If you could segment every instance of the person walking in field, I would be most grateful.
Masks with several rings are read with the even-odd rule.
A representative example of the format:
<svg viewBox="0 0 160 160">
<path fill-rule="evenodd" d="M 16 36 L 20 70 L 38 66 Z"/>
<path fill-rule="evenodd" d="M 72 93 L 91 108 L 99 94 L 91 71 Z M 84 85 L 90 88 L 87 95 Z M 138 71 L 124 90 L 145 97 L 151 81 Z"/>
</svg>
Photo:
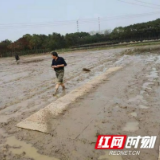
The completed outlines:
<svg viewBox="0 0 160 160">
<path fill-rule="evenodd" d="M 67 64 L 64 59 L 63 57 L 59 57 L 57 53 L 58 52 L 53 52 L 51 53 L 52 55 L 52 59 L 53 57 L 52 63 L 51 67 L 52 65 L 52 67 L 55 71 L 57 79 L 57 83 L 55 89 L 55 93 L 57 92 L 60 85 L 61 85 L 63 90 L 65 90 L 65 86 L 63 81 L 64 73 L 64 67 L 68 65 Z"/>
<path fill-rule="evenodd" d="M 18 54 L 16 52 L 15 57 L 15 59 L 17 63 L 17 65 L 20 59 Z"/>
</svg>

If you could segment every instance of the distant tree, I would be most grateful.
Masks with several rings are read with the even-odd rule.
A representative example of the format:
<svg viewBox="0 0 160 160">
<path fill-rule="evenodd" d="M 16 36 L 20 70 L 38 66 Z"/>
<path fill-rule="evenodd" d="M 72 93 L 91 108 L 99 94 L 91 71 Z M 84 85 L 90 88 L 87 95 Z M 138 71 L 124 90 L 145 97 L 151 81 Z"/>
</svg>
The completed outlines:
<svg viewBox="0 0 160 160">
<path fill-rule="evenodd" d="M 53 50 L 70 47 L 76 47 L 80 45 L 89 45 L 93 43 L 102 42 L 107 42 L 108 44 L 112 44 L 121 42 L 138 41 L 154 39 L 156 39 L 160 38 L 160 19 L 157 19 L 157 20 L 144 23 L 135 24 L 124 27 L 117 27 L 111 31 L 112 30 L 105 30 L 100 32 L 96 31 L 91 31 L 90 33 L 84 32 L 69 33 L 64 36 L 58 33 L 54 33 L 47 35 L 42 34 L 38 35 L 39 34 L 32 34 L 34 35 L 27 34 L 23 36 L 14 42 L 7 40 L 0 42 L 0 55 L 13 55 L 11 54 L 7 54 L 8 52 L 23 51 L 30 51 L 30 53 L 38 52 L 38 50 Z"/>
<path fill-rule="evenodd" d="M 90 35 L 94 35 L 99 32 L 97 31 L 92 31 L 91 30 Z"/>
<path fill-rule="evenodd" d="M 65 41 L 64 36 L 61 35 L 57 33 L 53 33 L 47 36 L 49 37 L 47 38 L 48 42 L 46 42 L 46 44 L 48 47 L 49 48 L 52 50 L 63 48 L 65 47 Z"/>
<path fill-rule="evenodd" d="M 10 40 L 7 39 L 1 42 L 0 43 L 0 50 L 1 54 L 3 52 L 8 52 L 9 50 L 8 46 L 12 43 Z"/>
<path fill-rule="evenodd" d="M 104 31 L 104 34 L 105 36 L 110 35 L 111 31 L 111 30 L 108 29 Z"/>
</svg>

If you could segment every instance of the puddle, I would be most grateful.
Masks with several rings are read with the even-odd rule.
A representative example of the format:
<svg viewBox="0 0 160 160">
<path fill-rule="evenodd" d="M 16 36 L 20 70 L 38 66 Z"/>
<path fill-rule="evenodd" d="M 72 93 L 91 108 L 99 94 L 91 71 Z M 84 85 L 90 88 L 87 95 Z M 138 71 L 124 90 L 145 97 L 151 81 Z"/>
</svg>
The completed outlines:
<svg viewBox="0 0 160 160">
<path fill-rule="evenodd" d="M 142 90 L 149 89 L 151 90 L 152 89 L 147 86 L 152 85 L 155 83 L 147 82 L 145 83 L 144 83 L 142 87 L 144 89 Z"/>
<path fill-rule="evenodd" d="M 25 143 L 27 142 L 17 140 L 14 136 L 10 137 L 9 137 L 6 142 L 6 144 L 10 145 L 11 146 L 16 148 L 11 148 L 10 151 L 14 154 L 22 154 L 24 151 L 25 153 L 24 157 L 29 158 L 33 158 L 35 160 L 58 160 L 57 158 L 51 157 L 44 155 L 42 155 L 38 153 L 36 148 L 32 147 L 32 145 L 30 144 Z"/>
<path fill-rule="evenodd" d="M 155 61 L 155 57 L 151 56 L 149 57 L 148 58 L 146 61 L 148 62 L 151 62 Z"/>
<path fill-rule="evenodd" d="M 122 130 L 124 131 L 128 131 L 133 132 L 139 129 L 138 125 L 139 127 L 139 123 L 136 121 L 134 122 L 127 122 L 125 126 L 125 128 L 124 126 Z"/>
<path fill-rule="evenodd" d="M 142 91 L 141 89 L 140 94 L 141 95 L 143 96 L 144 93 L 146 93 L 143 89 Z M 149 94 L 147 94 L 147 95 L 148 95 Z"/>
<path fill-rule="evenodd" d="M 145 82 L 142 87 L 142 91 L 141 89 L 140 94 L 143 95 L 145 93 L 146 89 L 151 90 L 153 89 L 150 87 L 154 85 L 154 83 L 159 76 L 158 77 L 158 73 L 156 69 L 157 68 L 152 68 L 152 70 L 149 75 L 145 76 L 148 78 L 148 82 Z M 148 93 L 147 94 L 148 96 Z"/>
<path fill-rule="evenodd" d="M 123 160 L 121 156 L 113 155 L 109 155 L 110 151 L 106 151 L 105 153 L 106 154 L 101 156 L 97 159 L 100 160 Z"/>
<path fill-rule="evenodd" d="M 158 60 L 157 58 L 156 64 L 160 64 L 160 56 L 157 56 Z"/>
<path fill-rule="evenodd" d="M 117 62 L 116 60 L 115 64 L 121 64 L 124 59 L 124 57 L 120 58 Z"/>
<path fill-rule="evenodd" d="M 133 112 L 128 115 L 131 115 L 133 117 L 137 117 L 137 113 L 135 112 Z"/>
<path fill-rule="evenodd" d="M 145 103 L 147 103 L 146 100 L 145 101 L 142 95 L 137 95 L 136 97 L 129 99 L 129 101 L 127 102 L 132 103 L 136 103 L 137 105 L 141 103 L 147 104 Z"/>
<path fill-rule="evenodd" d="M 158 76 L 158 70 L 157 72 L 156 68 L 152 68 L 152 72 L 151 70 L 150 75 L 146 76 L 152 80 L 150 81 L 152 81 L 160 76 Z"/>
<path fill-rule="evenodd" d="M 139 105 L 140 108 L 143 109 L 148 109 L 149 107 L 143 105 Z"/>
</svg>

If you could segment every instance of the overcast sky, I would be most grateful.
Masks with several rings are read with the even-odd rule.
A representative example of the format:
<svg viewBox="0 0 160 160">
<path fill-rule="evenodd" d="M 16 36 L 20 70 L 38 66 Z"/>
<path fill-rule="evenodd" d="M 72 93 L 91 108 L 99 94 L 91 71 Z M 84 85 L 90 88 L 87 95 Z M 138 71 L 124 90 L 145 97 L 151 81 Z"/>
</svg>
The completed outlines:
<svg viewBox="0 0 160 160">
<path fill-rule="evenodd" d="M 79 31 L 83 31 L 87 32 L 99 30 L 98 17 L 100 17 L 100 30 L 112 29 L 119 26 L 124 26 L 136 23 L 145 22 L 159 18 L 160 18 L 160 2 L 159 0 L 103 0 L 25 0 L 0 0 L 0 41 L 7 39 L 14 41 L 21 37 L 25 34 L 50 34 L 56 32 L 63 34 L 74 32 L 77 32 L 77 25 L 76 20 L 78 20 Z M 127 18 L 125 17 L 129 15 L 135 15 L 137 16 Z M 140 15 L 144 13 L 151 13 L 153 14 Z M 143 1 L 145 3 L 139 3 Z M 158 11 L 159 13 L 154 13 Z M 124 15 L 124 17 L 119 17 Z M 56 22 L 61 21 L 63 22 Z"/>
</svg>

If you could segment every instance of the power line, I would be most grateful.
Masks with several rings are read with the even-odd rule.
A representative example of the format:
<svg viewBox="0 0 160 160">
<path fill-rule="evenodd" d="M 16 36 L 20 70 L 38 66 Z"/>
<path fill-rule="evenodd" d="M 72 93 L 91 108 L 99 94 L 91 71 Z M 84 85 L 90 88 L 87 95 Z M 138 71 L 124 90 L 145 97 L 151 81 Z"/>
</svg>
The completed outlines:
<svg viewBox="0 0 160 160">
<path fill-rule="evenodd" d="M 101 22 L 103 20 L 108 20 L 120 18 L 124 18 L 128 17 L 131 18 L 135 16 L 144 16 L 148 15 L 159 14 L 160 12 L 150 12 L 148 13 L 134 14 L 129 15 L 125 15 L 110 17 L 105 17 L 101 18 Z M 79 22 L 94 22 L 98 20 L 96 19 L 92 20 L 84 20 Z"/>
<path fill-rule="evenodd" d="M 66 25 L 75 25 L 75 23 L 74 24 L 73 23 L 71 24 L 71 23 L 68 23 L 68 24 L 49 24 L 49 25 L 43 24 L 43 25 L 25 25 L 25 26 L 2 26 L 2 27 L 0 27 L 0 29 L 12 29 L 15 28 L 16 30 L 17 28 L 28 28 L 29 27 L 29 28 L 31 27 L 31 28 L 37 28 L 37 27 L 52 27 L 53 26 L 54 27 L 54 26 L 66 26 Z M 76 21 L 75 21 L 76 22 Z"/>
<path fill-rule="evenodd" d="M 149 15 L 160 14 L 160 12 L 152 12 L 150 13 L 146 13 L 140 14 L 130 15 L 116 16 L 113 18 L 112 17 L 108 18 L 102 18 L 100 19 L 102 23 L 102 21 L 107 21 L 116 20 L 122 18 L 124 19 L 129 18 L 134 18 L 146 16 L 148 15 L 149 17 Z M 93 20 L 91 21 L 83 21 L 80 23 L 84 22 L 82 23 L 94 23 L 98 20 Z"/>
<path fill-rule="evenodd" d="M 60 23 L 56 22 L 58 23 L 46 23 L 34 24 L 30 24 L 16 25 L 12 25 L 0 26 L 0 29 L 11 29 L 16 27 L 17 28 L 35 27 L 38 28 L 36 27 L 41 27 L 56 26 L 72 25 L 78 24 L 77 25 L 77 30 L 79 33 L 79 24 L 93 23 L 97 23 L 97 18 L 93 19 L 79 20 L 77 22 L 76 20 L 70 21 L 60 21 Z M 124 19 L 129 18 L 133 18 L 145 16 L 150 15 L 159 14 L 160 12 L 151 12 L 149 13 L 136 14 L 128 15 L 114 16 L 110 17 L 106 17 L 100 18 L 99 16 L 98 20 L 98 24 L 99 30 L 100 32 L 100 22 L 107 21 L 116 20 L 122 18 Z"/>
<path fill-rule="evenodd" d="M 59 22 L 49 22 L 51 23 L 47 22 L 45 23 L 41 23 L 33 24 L 35 23 L 31 24 L 19 24 L 21 25 L 17 24 L 9 24 L 11 25 L 7 24 L 0 24 L 0 27 L 5 27 L 12 26 L 10 27 L 15 26 L 15 27 L 19 26 L 23 26 L 21 27 L 26 26 L 39 26 L 43 25 L 41 26 L 46 25 L 54 25 L 52 24 L 57 25 L 69 24 L 73 24 L 77 21 L 76 20 L 71 22 L 70 21 L 66 21 L 58 23 Z"/>
<path fill-rule="evenodd" d="M 130 16 L 127 17 L 122 18 L 124 19 L 136 18 L 139 17 L 137 18 L 142 17 L 144 16 L 144 15 L 140 15 L 142 16 L 131 16 L 129 17 Z M 101 23 L 106 21 L 110 21 L 119 20 L 121 18 L 115 18 L 113 19 L 101 20 Z M 93 21 L 89 22 L 83 22 L 83 24 L 88 23 L 94 23 L 95 25 L 95 22 Z M 152 15 L 154 14 L 149 14 Z M 159 13 L 160 13 L 160 12 L 159 11 Z M 145 15 L 145 16 L 146 16 L 147 15 Z M 81 23 L 81 25 L 82 25 L 82 24 Z"/>
<path fill-rule="evenodd" d="M 14 27 L 21 26 L 39 26 L 43 25 L 41 26 L 46 25 L 44 26 L 49 25 L 61 25 L 74 24 L 78 22 L 76 21 L 78 20 L 70 20 L 66 21 L 56 21 L 52 22 L 38 23 L 33 23 L 31 24 L 27 23 L 29 24 L 25 23 L 21 23 L 5 24 L 0 24 L 0 27 L 7 27 L 10 26 L 8 27 L 16 26 Z M 156 14 L 160 12 L 151 12 L 147 13 L 137 14 L 125 15 L 127 14 L 119 16 L 102 17 L 101 16 L 101 20 L 106 19 L 120 17 L 118 18 L 129 16 L 142 15 L 151 14 L 153 14 L 151 13 Z M 90 18 L 88 19 L 79 19 L 78 21 L 81 22 L 96 21 L 97 21 L 97 18 Z"/>
<path fill-rule="evenodd" d="M 124 3 L 133 4 L 131 5 L 136 5 L 146 7 L 156 9 L 160 9 L 158 6 L 158 8 L 156 7 L 152 7 L 154 6 L 150 7 L 152 6 L 143 5 L 136 3 L 128 2 L 121 0 L 116 0 Z"/>
<path fill-rule="evenodd" d="M 133 0 L 139 2 L 140 3 L 149 4 L 155 6 L 159 6 L 160 8 L 160 5 L 158 4 L 157 4 L 146 2 L 139 0 Z"/>
<path fill-rule="evenodd" d="M 31 25 L 33 24 L 25 23 L 10 23 L 8 24 L 0 24 L 0 26 L 3 25 L 1 26 L 6 25 Z M 54 22 L 55 23 L 59 23 L 57 24 L 61 23 L 70 22 L 72 23 L 76 21 L 77 20 L 68 20 L 66 21 L 54 21 Z M 45 22 L 46 25 L 47 24 L 54 23 L 52 22 Z M 43 26 L 44 23 L 37 23 L 41 25 L 42 24 Z"/>
</svg>

